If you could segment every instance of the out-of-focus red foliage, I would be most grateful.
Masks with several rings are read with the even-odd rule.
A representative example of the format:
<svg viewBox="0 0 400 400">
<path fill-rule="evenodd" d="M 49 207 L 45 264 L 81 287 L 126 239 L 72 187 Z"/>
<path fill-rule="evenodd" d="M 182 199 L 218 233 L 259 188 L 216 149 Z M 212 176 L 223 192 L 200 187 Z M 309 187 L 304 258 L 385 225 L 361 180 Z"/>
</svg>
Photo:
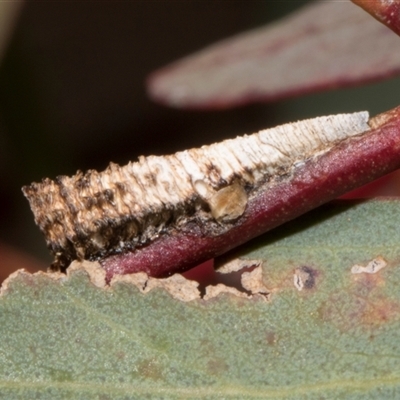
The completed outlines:
<svg viewBox="0 0 400 400">
<path fill-rule="evenodd" d="M 376 21 L 365 12 L 350 2 L 338 2 L 324 1 L 311 4 L 282 20 L 269 25 L 225 40 L 152 73 L 148 80 L 148 92 L 153 99 L 170 106 L 185 108 L 225 108 L 256 101 L 270 101 L 285 97 L 304 94 L 308 92 L 326 90 L 330 88 L 345 87 L 373 80 L 381 79 L 400 73 L 400 52 L 393 50 L 399 47 L 399 38 L 389 29 Z"/>
<path fill-rule="evenodd" d="M 12 273 L 18 269 L 23 268 L 28 271 L 33 273 L 42 270 L 46 270 L 48 266 L 44 263 L 31 256 L 26 254 L 20 250 L 0 242 L 0 283 Z"/>
</svg>

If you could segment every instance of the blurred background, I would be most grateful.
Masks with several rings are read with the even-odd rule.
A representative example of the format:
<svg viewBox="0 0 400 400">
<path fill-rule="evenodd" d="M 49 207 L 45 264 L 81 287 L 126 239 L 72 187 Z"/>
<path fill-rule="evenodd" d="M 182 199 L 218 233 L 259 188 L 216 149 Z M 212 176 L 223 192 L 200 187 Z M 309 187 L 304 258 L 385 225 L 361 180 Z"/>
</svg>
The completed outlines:
<svg viewBox="0 0 400 400">
<path fill-rule="evenodd" d="M 46 177 L 74 174 L 78 169 L 104 169 L 110 161 L 124 164 L 140 155 L 165 154 L 259 130 L 282 123 L 315 116 L 368 109 L 372 115 L 399 105 L 396 93 L 400 88 L 399 78 L 356 88 L 344 89 L 266 104 L 256 104 L 224 111 L 189 111 L 170 109 L 152 102 L 146 97 L 145 80 L 150 72 L 219 40 L 275 20 L 302 6 L 307 1 L 254 1 L 250 0 L 154 1 L 137 0 L 121 2 L 30 1 L 28 2 L 0 2 L 0 281 L 15 269 L 22 268 L 33 270 L 46 267 L 52 259 L 21 190 L 22 186 Z M 376 194 L 397 194 L 397 188 L 384 182 L 374 186 Z"/>
</svg>

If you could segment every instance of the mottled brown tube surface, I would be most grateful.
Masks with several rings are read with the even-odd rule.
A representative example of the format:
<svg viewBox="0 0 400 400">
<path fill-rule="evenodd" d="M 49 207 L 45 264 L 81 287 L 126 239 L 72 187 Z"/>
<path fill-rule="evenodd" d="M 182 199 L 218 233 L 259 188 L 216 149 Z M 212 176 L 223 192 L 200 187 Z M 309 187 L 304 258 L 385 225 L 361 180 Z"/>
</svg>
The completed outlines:
<svg viewBox="0 0 400 400">
<path fill-rule="evenodd" d="M 138 256 L 137 264 L 122 273 L 144 270 L 149 272 L 156 259 L 148 251 L 156 242 L 160 251 L 154 253 L 160 265 L 169 258 L 177 262 L 176 269 L 220 253 L 276 225 L 274 220 L 281 221 L 290 197 L 283 190 L 276 218 L 270 218 L 268 223 L 253 217 L 272 207 L 276 202 L 275 195 L 269 200 L 269 192 L 296 182 L 299 176 L 325 156 L 355 137 L 362 137 L 369 132 L 368 113 L 363 112 L 316 118 L 285 125 L 197 149 L 193 149 L 166 156 L 139 157 L 139 161 L 122 167 L 112 163 L 104 172 L 90 171 L 85 173 L 79 172 L 71 177 L 61 176 L 53 180 L 47 179 L 22 188 L 29 201 L 37 223 L 44 234 L 48 245 L 55 257 L 55 267 L 64 268 L 74 259 L 105 260 L 110 256 Z M 307 210 L 310 206 L 297 204 L 296 209 L 300 212 L 287 211 L 291 217 Z M 141 267 L 141 255 L 144 251 L 146 261 Z M 301 182 L 305 185 L 314 178 L 309 177 Z M 167 271 L 158 269 L 159 276 Z M 322 200 L 328 197 L 316 193 Z M 111 264 L 103 261 L 107 269 Z"/>
</svg>

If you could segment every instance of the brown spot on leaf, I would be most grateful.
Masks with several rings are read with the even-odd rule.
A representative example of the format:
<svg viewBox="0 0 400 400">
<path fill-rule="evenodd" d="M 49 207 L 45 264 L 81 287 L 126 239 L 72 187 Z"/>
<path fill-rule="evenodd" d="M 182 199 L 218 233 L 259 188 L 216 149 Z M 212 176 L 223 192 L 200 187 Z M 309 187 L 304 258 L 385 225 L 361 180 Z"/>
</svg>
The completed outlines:
<svg viewBox="0 0 400 400">
<path fill-rule="evenodd" d="M 371 292 L 377 292 L 381 288 L 385 287 L 385 276 L 379 273 L 362 273 L 353 275 L 353 288 L 357 295 L 362 297 L 365 296 L 369 296 Z"/>
<path fill-rule="evenodd" d="M 207 364 L 207 368 L 208 372 L 212 375 L 217 375 L 217 376 L 227 371 L 228 367 L 226 363 L 223 359 L 216 357 L 215 357 L 210 360 L 209 360 Z"/>
<path fill-rule="evenodd" d="M 276 344 L 277 342 L 277 337 L 275 332 L 273 331 L 267 331 L 265 337 L 266 337 L 266 341 L 268 345 L 272 346 Z"/>
<path fill-rule="evenodd" d="M 296 288 L 300 291 L 304 290 L 302 289 L 308 290 L 313 289 L 316 283 L 316 276 L 318 275 L 318 271 L 308 266 L 303 266 L 301 267 L 296 269 L 294 274 L 293 281 Z"/>
<path fill-rule="evenodd" d="M 140 362 L 137 367 L 137 371 L 138 375 L 142 377 L 144 381 L 148 378 L 154 380 L 158 380 L 163 378 L 162 369 L 155 359 L 147 359 Z"/>
<path fill-rule="evenodd" d="M 373 299 L 373 301 L 365 301 L 365 307 L 361 315 L 360 322 L 364 325 L 375 326 L 384 324 L 398 318 L 400 315 L 400 304 L 397 302 L 387 298 L 383 297 Z"/>
<path fill-rule="evenodd" d="M 320 309 L 320 317 L 325 321 L 334 323 L 341 330 L 346 331 L 360 326 L 365 328 L 372 329 L 397 320 L 400 318 L 400 303 L 396 300 L 389 297 L 385 292 L 385 279 L 380 273 L 362 273 L 354 275 L 351 283 L 344 289 L 331 295 L 329 299 Z"/>
</svg>

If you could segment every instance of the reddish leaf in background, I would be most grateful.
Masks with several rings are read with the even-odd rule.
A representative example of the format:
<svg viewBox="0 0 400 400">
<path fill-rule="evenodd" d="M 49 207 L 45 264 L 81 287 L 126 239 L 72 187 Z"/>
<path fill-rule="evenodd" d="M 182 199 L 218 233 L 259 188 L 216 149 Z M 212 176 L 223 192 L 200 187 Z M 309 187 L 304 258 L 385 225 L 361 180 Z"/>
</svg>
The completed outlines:
<svg viewBox="0 0 400 400">
<path fill-rule="evenodd" d="M 226 108 L 250 102 L 272 100 L 289 96 L 299 95 L 309 92 L 358 84 L 365 82 L 389 77 L 400 72 L 400 51 L 392 51 L 400 45 L 398 36 L 350 2 L 323 2 L 312 4 L 276 23 L 227 39 L 155 72 L 148 78 L 148 92 L 153 99 L 169 106 L 187 108 Z M 383 3 L 379 1 L 370 2 L 358 0 L 365 5 Z M 390 1 L 397 6 L 398 2 Z"/>
<path fill-rule="evenodd" d="M 47 269 L 48 266 L 44 263 L 18 249 L 0 242 L 0 285 L 4 279 L 5 279 L 13 272 L 22 267 L 26 270 L 33 273 L 34 272 Z"/>
<path fill-rule="evenodd" d="M 361 7 L 379 21 L 387 26 L 399 35 L 400 33 L 400 0 L 373 0 L 375 1 L 367 0 L 352 0 L 353 2 Z"/>
</svg>

